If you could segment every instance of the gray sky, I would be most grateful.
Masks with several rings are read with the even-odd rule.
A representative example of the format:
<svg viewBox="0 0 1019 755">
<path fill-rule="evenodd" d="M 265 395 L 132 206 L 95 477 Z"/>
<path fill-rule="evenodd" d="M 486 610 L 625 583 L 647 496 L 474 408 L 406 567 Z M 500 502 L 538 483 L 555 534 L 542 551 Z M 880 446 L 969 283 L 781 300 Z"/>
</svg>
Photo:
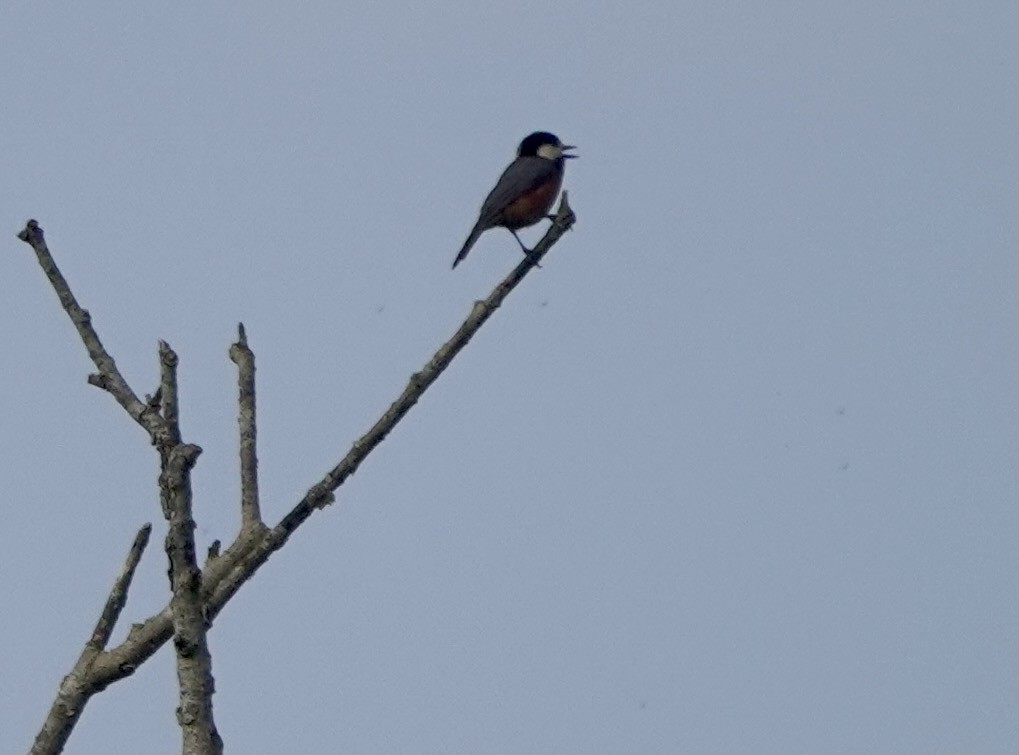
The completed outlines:
<svg viewBox="0 0 1019 755">
<path fill-rule="evenodd" d="M 156 339 L 166 338 L 180 354 L 185 436 L 205 449 L 195 474 L 199 546 L 234 537 L 238 520 L 235 372 L 226 352 L 242 320 L 258 357 L 262 508 L 273 523 L 349 448 L 521 254 L 508 232 L 489 231 L 455 273 L 448 269 L 487 192 L 528 131 L 549 129 L 580 148 L 565 177 L 578 223 L 325 511 L 316 515 L 221 614 L 212 632 L 218 727 L 232 751 L 1014 751 L 1017 747 L 1017 165 L 1017 8 L 1014 2 L 648 3 L 376 4 L 360 8 L 323 3 L 45 5 L 7 1 L 0 17 L 0 210 L 1 486 L 5 499 L 0 541 L 0 752 L 25 750 L 90 631 L 137 527 L 152 520 L 156 529 L 115 639 L 168 600 L 154 457 L 144 435 L 108 397 L 84 382 L 92 367 L 18 231 L 33 216 L 126 376 L 140 393 L 156 387 Z M 177 751 L 173 658 L 167 647 L 135 675 L 92 700 L 68 747 L 71 752 Z"/>
</svg>

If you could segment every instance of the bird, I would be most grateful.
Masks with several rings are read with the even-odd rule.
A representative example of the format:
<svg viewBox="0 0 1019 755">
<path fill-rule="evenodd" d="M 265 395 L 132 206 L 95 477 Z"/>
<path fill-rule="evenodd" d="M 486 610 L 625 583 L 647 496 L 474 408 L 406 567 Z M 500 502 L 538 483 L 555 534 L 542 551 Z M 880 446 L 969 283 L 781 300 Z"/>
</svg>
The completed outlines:
<svg viewBox="0 0 1019 755">
<path fill-rule="evenodd" d="M 538 131 L 526 136 L 519 145 L 516 158 L 505 170 L 483 204 L 477 221 L 452 265 L 453 269 L 464 259 L 483 232 L 493 227 L 505 227 L 514 235 L 526 255 L 531 253 L 515 232 L 519 229 L 533 225 L 546 217 L 559 192 L 563 180 L 565 160 L 578 157 L 566 152 L 577 148 L 572 145 L 564 145 L 557 136 L 548 132 Z"/>
</svg>

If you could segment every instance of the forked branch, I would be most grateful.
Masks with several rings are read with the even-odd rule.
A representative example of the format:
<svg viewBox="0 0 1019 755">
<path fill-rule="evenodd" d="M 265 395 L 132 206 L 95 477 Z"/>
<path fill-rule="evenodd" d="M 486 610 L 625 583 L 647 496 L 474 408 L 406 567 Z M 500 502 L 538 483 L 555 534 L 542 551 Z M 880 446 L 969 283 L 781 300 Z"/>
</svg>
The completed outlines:
<svg viewBox="0 0 1019 755">
<path fill-rule="evenodd" d="M 192 686 L 200 699 L 211 700 L 211 677 L 205 648 L 203 653 L 204 632 L 197 627 L 200 619 L 205 630 L 227 602 L 316 510 L 333 502 L 335 491 L 395 427 L 507 297 L 576 221 L 564 191 L 558 211 L 544 237 L 487 298 L 476 302 L 463 324 L 420 370 L 412 375 L 403 393 L 332 469 L 320 479 L 276 526 L 270 529 L 262 525 L 258 502 L 255 413 L 254 360 L 242 328 L 229 354 L 239 370 L 242 493 L 242 528 L 235 541 L 223 553 L 210 557 L 201 573 L 194 565 L 193 521 L 190 516 L 190 469 L 201 449 L 179 443 L 175 376 L 171 379 L 172 367 L 161 344 L 162 381 L 157 396 L 148 404 L 141 402 L 123 379 L 92 327 L 88 313 L 79 307 L 52 258 L 37 223 L 30 220 L 18 237 L 31 245 L 100 373 L 89 380 L 109 391 L 160 447 L 165 481 L 186 499 L 186 506 L 171 505 L 164 497 L 164 510 L 172 520 L 166 548 L 173 558 L 182 558 L 173 571 L 174 595 L 169 606 L 142 624 L 134 625 L 125 641 L 107 652 L 90 644 L 85 650 L 92 653 L 86 665 L 81 659 L 63 684 L 32 752 L 60 752 L 90 695 L 129 675 L 177 632 L 179 658 L 182 650 L 198 660 Z M 205 740 L 210 752 L 222 747 L 212 725 L 211 708 L 185 706 L 183 679 L 180 715 L 206 724 L 214 738 Z M 178 550 L 171 554 L 170 537 L 185 536 Z"/>
<path fill-rule="evenodd" d="M 31 752 L 35 755 L 60 752 L 66 743 L 86 704 L 92 695 L 104 688 L 107 684 L 97 684 L 92 668 L 95 661 L 103 652 L 126 602 L 129 588 L 151 533 L 151 524 L 145 524 L 136 535 L 124 565 L 112 588 L 92 634 L 72 670 L 63 680 L 47 717 L 34 742 Z"/>
</svg>

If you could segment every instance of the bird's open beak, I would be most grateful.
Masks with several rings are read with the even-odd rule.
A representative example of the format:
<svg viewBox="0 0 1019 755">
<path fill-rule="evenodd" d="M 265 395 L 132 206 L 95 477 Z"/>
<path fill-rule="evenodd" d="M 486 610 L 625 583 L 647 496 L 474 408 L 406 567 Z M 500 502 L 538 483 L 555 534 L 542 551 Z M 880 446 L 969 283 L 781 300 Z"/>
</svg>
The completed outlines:
<svg viewBox="0 0 1019 755">
<path fill-rule="evenodd" d="M 580 157 L 579 155 L 569 154 L 565 154 L 566 151 L 576 149 L 576 146 L 572 145 L 563 145 L 562 149 L 564 153 L 562 157 L 567 159 Z"/>
</svg>

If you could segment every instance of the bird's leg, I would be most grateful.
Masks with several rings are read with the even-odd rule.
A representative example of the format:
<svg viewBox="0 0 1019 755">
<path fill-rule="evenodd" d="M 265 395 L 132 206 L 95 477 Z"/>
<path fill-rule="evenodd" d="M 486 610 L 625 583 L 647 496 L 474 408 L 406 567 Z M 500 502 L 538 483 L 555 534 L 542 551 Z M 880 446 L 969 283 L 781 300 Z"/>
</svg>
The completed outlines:
<svg viewBox="0 0 1019 755">
<path fill-rule="evenodd" d="M 512 234 L 513 234 L 525 255 L 529 256 L 533 253 L 533 249 L 528 249 L 523 243 L 517 234 L 515 230 L 510 229 Z M 535 265 L 540 268 L 540 264 Z"/>
<path fill-rule="evenodd" d="M 517 234 L 515 230 L 510 229 L 525 255 L 529 255 L 533 252 L 525 246 Z"/>
</svg>

